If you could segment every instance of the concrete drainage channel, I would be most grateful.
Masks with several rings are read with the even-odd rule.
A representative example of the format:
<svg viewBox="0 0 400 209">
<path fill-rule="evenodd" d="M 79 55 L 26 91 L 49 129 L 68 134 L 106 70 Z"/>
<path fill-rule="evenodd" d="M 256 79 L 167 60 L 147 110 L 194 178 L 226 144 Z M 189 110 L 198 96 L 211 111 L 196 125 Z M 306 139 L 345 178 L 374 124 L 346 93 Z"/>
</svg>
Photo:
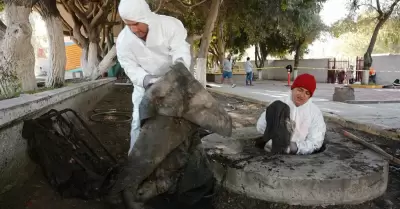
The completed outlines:
<svg viewBox="0 0 400 209">
<path fill-rule="evenodd" d="M 253 128 L 236 129 L 233 138 L 223 139 L 214 134 L 208 135 L 203 139 L 205 148 L 212 160 L 212 166 L 218 184 L 214 192 L 206 195 L 203 202 L 213 202 L 215 206 L 198 207 L 202 209 L 230 209 L 234 208 L 249 209 L 263 208 L 284 209 L 300 209 L 323 208 L 309 205 L 328 205 L 333 203 L 342 204 L 349 204 L 353 203 L 357 205 L 328 206 L 327 208 L 356 209 L 370 209 L 395 208 L 399 205 L 400 199 L 396 202 L 400 185 L 400 177 L 395 177 L 393 173 L 398 172 L 395 167 L 388 167 L 387 163 L 381 160 L 364 148 L 346 141 L 341 134 L 337 133 L 340 127 L 332 127 L 328 121 L 329 130 L 328 137 L 333 142 L 326 145 L 326 149 L 313 155 L 308 159 L 304 156 L 279 156 L 271 157 L 261 150 L 254 148 L 251 141 L 260 136 Z M 110 98 L 104 100 L 104 105 L 96 106 L 100 109 L 94 109 L 94 113 L 114 112 L 93 117 L 97 125 L 113 123 L 120 121 L 120 125 L 129 123 L 132 109 L 123 104 L 131 102 L 130 93 L 127 93 L 126 100 L 121 101 L 121 97 L 116 97 L 114 92 Z M 225 101 L 225 107 L 229 114 L 236 115 L 236 119 L 248 117 L 244 113 L 238 115 L 238 111 L 249 110 L 249 106 L 258 106 L 252 104 L 248 106 L 240 99 L 236 97 L 231 97 L 228 102 L 220 97 L 221 104 Z M 89 100 L 92 105 L 104 95 L 98 96 L 94 91 L 91 97 L 84 95 L 80 96 L 83 102 L 78 104 L 71 103 L 85 108 L 85 113 L 93 108 L 87 105 Z M 95 200 L 91 205 L 82 206 L 81 202 L 74 202 L 73 208 L 104 208 L 104 204 Z M 108 83 L 96 91 L 104 94 L 114 88 L 112 83 Z M 60 208 L 72 208 L 70 207 L 63 207 L 45 198 L 42 202 L 47 202 Z M 376 200 L 369 201 L 384 193 L 384 198 L 378 198 L 383 205 L 378 205 Z M 107 137 L 114 133 L 107 135 L 110 129 L 101 132 Z M 218 143 L 219 139 L 229 141 L 229 143 Z M 119 115 L 112 114 L 116 112 L 127 112 Z M 120 129 L 129 132 L 129 124 L 126 128 Z M 350 144 L 348 149 L 342 144 Z M 385 193 L 384 189 L 385 185 L 389 186 Z M 331 171 L 333 175 L 329 176 L 327 171 Z M 322 187 L 322 182 L 329 186 Z M 393 147 L 393 144 L 388 144 L 387 147 Z M 366 200 L 366 204 L 358 204 Z M 335 149 L 336 144 L 342 145 Z M 36 206 L 31 208 L 45 208 Z M 255 109 L 250 109 L 251 113 Z M 342 164 L 338 163 L 342 159 Z"/>
</svg>

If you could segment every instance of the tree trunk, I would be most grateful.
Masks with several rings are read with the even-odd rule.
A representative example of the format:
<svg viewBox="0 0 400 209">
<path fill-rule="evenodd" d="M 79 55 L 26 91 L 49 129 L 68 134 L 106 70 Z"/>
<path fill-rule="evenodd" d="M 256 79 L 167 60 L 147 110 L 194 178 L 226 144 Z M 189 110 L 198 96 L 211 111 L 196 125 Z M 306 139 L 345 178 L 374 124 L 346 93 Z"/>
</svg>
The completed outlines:
<svg viewBox="0 0 400 209">
<path fill-rule="evenodd" d="M 364 63 L 362 80 L 362 84 L 367 85 L 369 82 L 369 70 L 372 65 L 373 59 L 372 61 L 372 56 L 371 56 L 379 33 L 379 31 L 384 24 L 390 16 L 391 13 L 387 15 L 383 15 L 378 18 L 379 21 L 378 22 L 374 29 L 374 31 L 370 41 L 370 43 L 366 52 L 364 55 Z"/>
<path fill-rule="evenodd" d="M 196 74 L 197 78 L 201 84 L 205 87 L 206 85 L 207 58 L 210 42 L 212 37 L 212 32 L 214 28 L 214 25 L 217 19 L 221 2 L 221 0 L 212 0 L 211 8 L 208 15 L 203 31 L 203 36 L 201 40 L 201 43 L 198 55 L 197 64 Z"/>
<path fill-rule="evenodd" d="M 255 45 L 255 64 L 257 68 L 264 68 L 266 59 L 268 55 L 267 47 L 265 43 L 260 42 Z M 257 69 L 258 73 L 258 80 L 262 80 L 263 78 L 263 70 L 261 69 Z"/>
<path fill-rule="evenodd" d="M 79 1 L 67 0 L 69 1 L 63 0 L 61 3 L 71 16 L 73 23 L 73 35 L 74 39 L 82 49 L 81 65 L 84 76 L 89 79 L 96 78 L 99 71 L 99 63 L 103 58 L 103 54 L 105 57 L 107 51 L 112 48 L 113 42 L 112 30 L 113 25 L 115 25 L 116 11 L 118 1 L 104 0 L 106 1 L 86 1 L 76 4 Z M 114 58 L 106 60 L 104 63 L 109 63 Z M 102 68 L 106 67 L 109 64 L 104 64 Z M 107 39 L 107 48 L 104 43 Z M 103 29 L 103 35 L 101 33 Z"/>
<path fill-rule="evenodd" d="M 255 45 L 255 63 L 257 68 L 263 68 L 265 66 L 265 62 L 268 55 L 268 50 L 267 52 L 266 44 L 260 42 Z"/>
<path fill-rule="evenodd" d="M 255 46 L 255 64 L 257 68 L 259 68 L 263 67 L 264 64 L 261 58 L 259 47 L 259 46 L 258 42 Z"/>
<path fill-rule="evenodd" d="M 191 64 L 189 68 L 189 72 L 190 71 L 192 75 L 195 75 L 194 69 L 196 62 L 197 56 L 195 48 L 194 43 L 196 39 L 195 35 L 189 35 L 187 39 L 187 43 L 188 42 L 190 46 L 191 58 Z"/>
<path fill-rule="evenodd" d="M 46 81 L 46 87 L 62 87 L 64 84 L 66 57 L 63 29 L 61 18 L 55 0 L 39 0 L 35 8 L 40 14 L 44 20 L 46 25 L 49 40 L 50 56 L 50 69 L 49 74 Z"/>
<path fill-rule="evenodd" d="M 298 74 L 298 69 L 297 69 L 299 65 L 299 62 L 301 54 L 301 44 L 299 41 L 296 45 L 294 60 L 293 73 L 293 77 L 292 75 L 293 80 L 296 79 L 296 78 Z"/>
<path fill-rule="evenodd" d="M 57 16 L 49 16 L 44 18 L 47 28 L 49 41 L 50 57 L 50 69 L 49 74 L 46 81 L 46 87 L 56 87 L 56 88 L 64 86 L 65 71 L 66 61 L 66 52 L 65 48 L 63 31 L 61 19 Z"/>
<path fill-rule="evenodd" d="M 6 32 L 7 27 L 6 26 L 0 19 L 0 39 L 3 39 Z"/>
<path fill-rule="evenodd" d="M 96 72 L 98 64 L 99 64 L 98 53 L 98 43 L 90 42 L 89 45 L 88 57 L 87 66 L 87 72 L 89 72 L 88 77 L 90 78 Z"/>
<path fill-rule="evenodd" d="M 116 61 L 115 59 L 117 55 L 116 52 L 116 46 L 114 45 L 111 49 L 106 55 L 100 63 L 96 69 L 95 73 L 93 74 L 92 79 L 93 80 L 97 79 L 99 76 L 108 71 L 108 69 L 116 63 L 115 61 Z"/>
<path fill-rule="evenodd" d="M 217 39 L 218 53 L 219 57 L 218 58 L 219 64 L 221 67 L 225 58 L 225 44 L 226 44 L 224 40 L 224 24 L 225 24 L 223 20 L 221 20 L 219 24 L 219 26 L 217 30 Z"/>
<path fill-rule="evenodd" d="M 88 46 L 83 48 L 82 50 L 81 65 L 84 76 L 88 78 L 92 78 L 97 70 L 97 67 L 99 63 L 98 54 L 98 43 L 91 42 L 90 41 Z"/>
<path fill-rule="evenodd" d="M 88 73 L 87 71 L 88 59 L 89 44 L 85 45 L 83 45 L 82 48 L 82 52 L 81 56 L 80 61 L 81 66 L 84 77 L 86 77 Z"/>
<path fill-rule="evenodd" d="M 22 2 L 18 5 L 11 1 L 6 1 L 5 8 L 6 13 L 7 27 L 6 33 L 2 42 L 2 47 L 0 59 L 0 64 L 2 69 L 0 78 L 1 82 L 2 98 L 9 98 L 17 95 L 19 90 L 26 91 L 30 91 L 35 90 L 37 86 L 34 72 L 35 60 L 34 50 L 31 43 L 32 29 L 29 20 L 29 15 L 31 11 L 33 1 Z M 21 3 L 26 3 L 26 6 L 20 6 Z"/>
</svg>

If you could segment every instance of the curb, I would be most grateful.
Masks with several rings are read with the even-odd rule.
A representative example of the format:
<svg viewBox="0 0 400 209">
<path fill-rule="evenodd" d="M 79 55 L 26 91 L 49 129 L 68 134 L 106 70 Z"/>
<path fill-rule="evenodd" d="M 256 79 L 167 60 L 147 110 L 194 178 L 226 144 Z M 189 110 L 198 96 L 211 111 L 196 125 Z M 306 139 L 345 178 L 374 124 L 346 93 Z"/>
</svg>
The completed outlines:
<svg viewBox="0 0 400 209">
<path fill-rule="evenodd" d="M 396 103 L 400 103 L 400 100 L 381 100 L 383 101 L 375 100 L 347 100 L 345 101 L 344 102 L 344 103 L 353 104 L 377 104 Z"/>
<path fill-rule="evenodd" d="M 324 115 L 325 121 L 333 122 L 343 127 L 352 129 L 368 133 L 374 135 L 383 137 L 398 141 L 400 141 L 400 131 L 392 131 L 388 130 L 384 127 L 371 124 L 366 124 L 347 119 L 331 113 L 322 111 L 323 115 Z M 257 103 L 255 104 L 265 105 L 269 105 L 269 102 L 263 101 L 256 99 L 245 97 L 230 93 L 222 92 L 213 89 L 207 88 L 208 91 L 214 93 L 219 94 L 224 96 L 235 97 L 240 99 L 246 102 Z"/>
<path fill-rule="evenodd" d="M 224 96 L 235 97 L 236 97 L 246 102 L 249 102 L 258 104 L 263 105 L 267 105 L 265 106 L 269 105 L 269 102 L 259 100 L 255 99 L 242 96 L 241 96 L 234 94 L 225 92 L 221 92 L 217 90 L 212 90 L 214 89 L 207 88 L 208 91 L 214 93 L 219 94 Z"/>
<path fill-rule="evenodd" d="M 353 88 L 365 88 L 374 89 L 378 89 L 383 88 L 383 85 L 370 85 L 354 84 L 349 85 Z"/>
<path fill-rule="evenodd" d="M 381 126 L 374 125 L 372 124 L 368 124 L 362 123 L 347 119 L 345 119 L 341 117 L 331 113 L 322 112 L 326 121 L 328 121 L 333 122 L 342 126 L 346 128 L 352 129 L 368 133 L 377 136 L 388 138 L 393 140 L 400 141 L 400 132 L 391 131 Z"/>
</svg>

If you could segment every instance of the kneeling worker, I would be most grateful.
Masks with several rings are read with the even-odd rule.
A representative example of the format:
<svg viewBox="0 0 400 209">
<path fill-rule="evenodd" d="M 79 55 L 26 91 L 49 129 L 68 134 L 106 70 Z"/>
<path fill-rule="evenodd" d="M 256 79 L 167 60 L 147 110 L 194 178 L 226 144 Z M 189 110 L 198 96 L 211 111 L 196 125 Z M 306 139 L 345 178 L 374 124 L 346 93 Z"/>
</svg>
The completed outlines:
<svg viewBox="0 0 400 209">
<path fill-rule="evenodd" d="M 311 98 L 316 88 L 316 81 L 313 75 L 307 74 L 302 74 L 295 79 L 291 87 L 291 90 L 288 97 L 282 100 L 283 103 L 287 104 L 290 109 L 290 119 L 293 125 L 290 137 L 290 142 L 287 148 L 287 153 L 303 155 L 311 154 L 317 151 L 322 147 L 326 130 L 326 125 L 321 110 L 313 103 Z M 257 131 L 263 134 L 267 128 L 266 111 L 264 111 L 259 118 L 257 124 Z M 265 145 L 265 149 L 269 152 L 272 148 L 272 140 L 270 140 Z"/>
</svg>

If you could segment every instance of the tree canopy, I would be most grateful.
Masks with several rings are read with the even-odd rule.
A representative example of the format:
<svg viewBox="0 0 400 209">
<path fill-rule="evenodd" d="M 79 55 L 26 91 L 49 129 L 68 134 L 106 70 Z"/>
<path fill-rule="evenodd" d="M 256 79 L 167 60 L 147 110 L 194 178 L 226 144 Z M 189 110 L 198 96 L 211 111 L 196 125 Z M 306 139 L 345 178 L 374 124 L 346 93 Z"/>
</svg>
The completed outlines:
<svg viewBox="0 0 400 209">
<path fill-rule="evenodd" d="M 319 35 L 325 28 L 318 14 L 321 9 L 321 4 L 327 0 L 188 0 L 148 0 L 153 11 L 157 13 L 173 16 L 181 20 L 189 32 L 187 40 L 191 45 L 192 62 L 198 59 L 207 60 L 210 66 L 221 63 L 227 52 L 228 53 L 240 56 L 251 46 L 255 46 L 255 54 L 257 67 L 263 67 L 268 55 L 280 56 L 294 52 L 297 60 L 302 57 L 308 47 Z M 108 69 L 115 61 L 116 57 L 113 28 L 116 26 L 120 27 L 124 24 L 118 18 L 117 11 L 119 0 L 92 1 L 70 0 L 56 0 L 56 5 L 51 0 L 30 1 L 32 7 L 39 12 L 44 19 L 48 18 L 47 22 L 54 30 L 59 29 L 49 20 L 54 17 L 59 19 L 63 28 L 61 33 L 72 38 L 78 46 L 82 48 L 83 52 L 81 63 L 85 76 L 95 79 L 98 74 Z M 68 14 L 72 22 L 67 22 L 65 18 L 60 15 L 60 8 Z M 4 35 L 7 25 L 0 25 L 0 35 Z M 63 44 L 61 39 L 54 39 L 52 45 Z M 60 78 L 56 83 L 62 83 L 64 78 Z M 61 69 L 63 64 L 59 62 L 57 66 Z M 63 56 L 58 57 L 52 56 L 52 59 L 58 59 Z"/>
<path fill-rule="evenodd" d="M 258 52 L 257 56 L 264 61 L 268 55 L 274 55 L 278 56 L 295 51 L 295 42 L 301 40 L 301 46 L 306 49 L 308 45 L 313 42 L 324 28 L 318 14 L 325 0 L 249 0 L 245 1 L 239 0 L 224 0 L 221 4 L 218 19 L 213 30 L 213 37 L 211 40 L 210 54 L 216 62 L 221 62 L 226 52 L 240 55 L 251 46 L 255 46 Z M 188 29 L 190 34 L 202 34 L 203 26 L 206 22 L 211 3 L 210 0 L 187 1 L 179 0 L 159 1 L 151 1 L 154 8 L 159 8 L 160 13 L 176 16 L 183 22 Z M 164 4 L 161 7 L 160 2 Z"/>
<path fill-rule="evenodd" d="M 378 38 L 379 33 L 382 28 L 389 19 L 394 16 L 398 16 L 399 4 L 400 0 L 377 0 L 373 1 L 369 0 L 348 0 L 351 2 L 353 14 L 362 9 L 363 9 L 376 15 L 375 17 L 377 21 L 374 27 L 372 35 L 368 46 L 364 54 L 363 70 L 368 71 L 372 65 L 373 60 L 371 55 L 373 51 Z M 368 73 L 363 73 L 362 84 L 368 84 Z"/>
<path fill-rule="evenodd" d="M 364 12 L 355 19 L 351 17 L 348 17 L 337 22 L 333 24 L 331 28 L 331 32 L 334 37 L 338 38 L 340 42 L 339 47 L 340 50 L 343 51 L 344 55 L 353 56 L 359 56 L 365 53 L 368 47 L 368 43 L 373 35 L 373 29 L 378 22 L 373 13 L 368 12 Z M 388 19 L 387 21 L 382 27 L 377 38 L 373 53 L 400 53 L 400 37 L 398 36 L 398 32 L 400 29 L 400 17 L 395 16 Z"/>
<path fill-rule="evenodd" d="M 249 44 L 254 45 L 256 50 L 255 53 L 257 67 L 263 67 L 265 59 L 268 55 L 281 56 L 287 53 L 296 52 L 301 57 L 306 50 L 309 44 L 313 42 L 325 28 L 319 16 L 322 4 L 326 0 L 306 0 L 308 1 L 294 0 L 266 1 L 256 0 L 249 0 L 249 7 L 244 7 L 240 14 L 246 24 L 243 26 L 245 33 L 247 33 Z"/>
</svg>

